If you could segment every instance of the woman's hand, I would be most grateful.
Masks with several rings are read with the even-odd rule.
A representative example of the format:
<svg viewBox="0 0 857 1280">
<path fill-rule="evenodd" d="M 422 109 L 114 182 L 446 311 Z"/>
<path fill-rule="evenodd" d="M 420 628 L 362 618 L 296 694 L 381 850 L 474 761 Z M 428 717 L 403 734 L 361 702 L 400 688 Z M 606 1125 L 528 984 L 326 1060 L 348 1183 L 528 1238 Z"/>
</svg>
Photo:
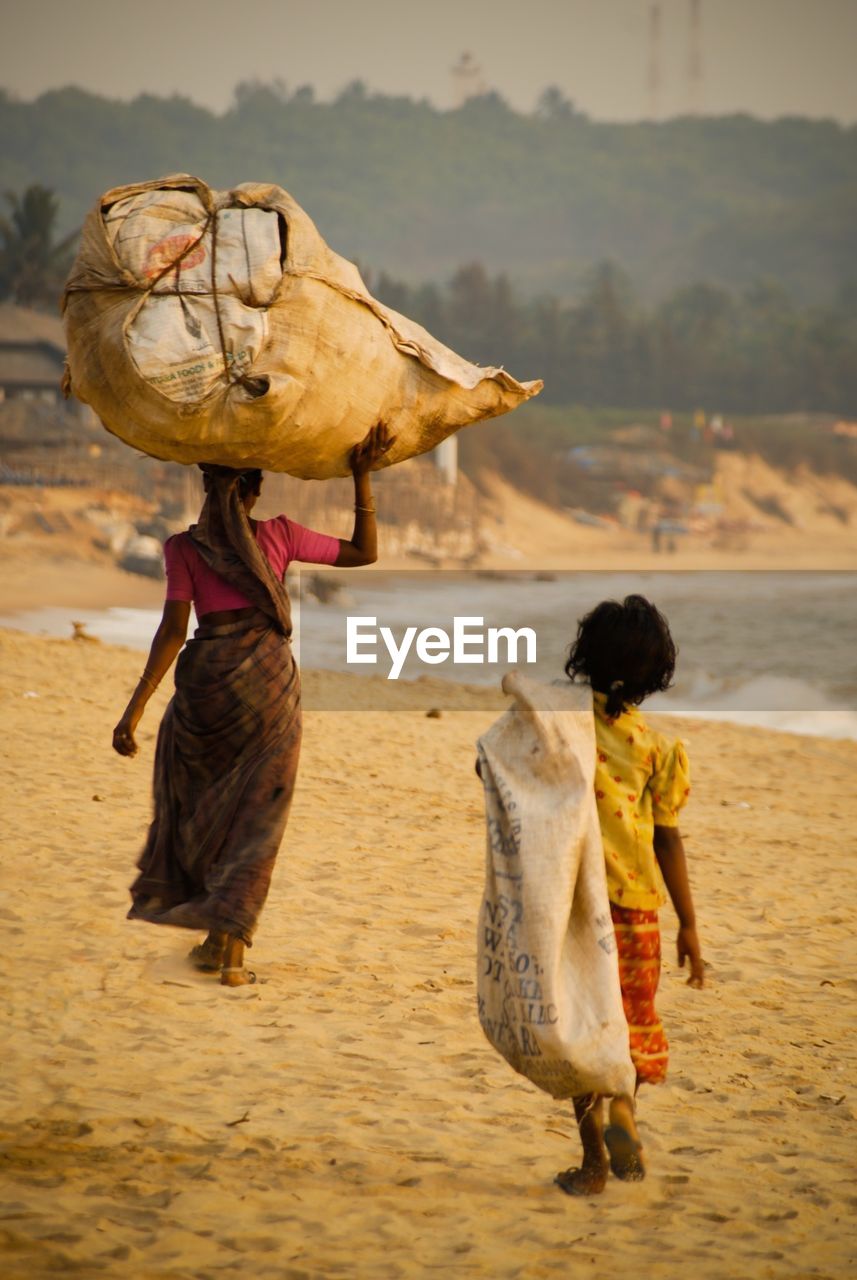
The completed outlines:
<svg viewBox="0 0 857 1280">
<path fill-rule="evenodd" d="M 375 468 L 396 441 L 396 437 L 390 435 L 389 429 L 385 423 L 381 422 L 372 427 L 362 441 L 353 447 L 350 456 L 350 464 L 352 472 L 355 476 L 364 475 Z"/>
<path fill-rule="evenodd" d="M 138 752 L 138 746 L 134 737 L 134 733 L 142 712 L 135 712 L 128 708 L 114 729 L 112 743 L 113 747 L 121 756 L 132 757 Z"/>
<path fill-rule="evenodd" d="M 379 421 L 351 451 L 350 460 L 354 484 L 355 516 L 353 533 L 350 540 L 340 540 L 340 549 L 335 564 L 339 567 L 352 567 L 373 564 L 377 559 L 377 534 L 375 516 L 375 505 L 371 485 L 370 472 L 383 459 L 395 442 L 396 437 L 391 436 L 386 424 Z"/>
<path fill-rule="evenodd" d="M 144 671 L 120 720 L 113 731 L 112 747 L 122 756 L 133 757 L 138 749 L 134 734 L 146 705 L 183 646 L 186 637 L 191 607 L 190 600 L 167 600 L 164 605 L 162 617 L 154 637 Z"/>
</svg>

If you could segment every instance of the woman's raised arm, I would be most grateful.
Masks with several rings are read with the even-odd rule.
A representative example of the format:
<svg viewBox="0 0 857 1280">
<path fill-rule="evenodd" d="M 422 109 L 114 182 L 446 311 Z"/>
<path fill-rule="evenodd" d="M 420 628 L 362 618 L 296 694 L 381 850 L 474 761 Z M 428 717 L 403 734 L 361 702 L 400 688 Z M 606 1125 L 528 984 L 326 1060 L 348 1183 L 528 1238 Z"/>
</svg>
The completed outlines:
<svg viewBox="0 0 857 1280">
<path fill-rule="evenodd" d="M 396 441 L 384 423 L 379 423 L 368 432 L 366 436 L 352 451 L 350 461 L 354 481 L 355 513 L 353 533 L 350 541 L 340 539 L 340 551 L 335 563 L 337 567 L 354 567 L 374 563 L 377 559 L 377 534 L 374 497 L 372 492 L 370 474 L 372 468 L 389 450 Z"/>
</svg>

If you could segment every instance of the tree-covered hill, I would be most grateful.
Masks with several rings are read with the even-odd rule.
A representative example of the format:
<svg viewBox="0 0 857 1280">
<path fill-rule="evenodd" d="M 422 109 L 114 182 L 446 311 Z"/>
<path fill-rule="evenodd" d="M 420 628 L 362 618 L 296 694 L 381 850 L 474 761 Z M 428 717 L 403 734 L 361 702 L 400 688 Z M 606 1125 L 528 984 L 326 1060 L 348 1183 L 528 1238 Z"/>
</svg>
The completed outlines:
<svg viewBox="0 0 857 1280">
<path fill-rule="evenodd" d="M 743 287 L 762 277 L 775 278 L 800 302 L 827 301 L 857 264 L 857 129 L 796 118 L 765 123 L 743 116 L 621 125 L 592 122 L 551 92 L 531 117 L 513 112 L 495 95 L 473 100 L 457 111 L 441 112 L 424 102 L 370 95 L 357 83 L 332 103 L 316 102 L 309 88 L 290 94 L 275 86 L 239 86 L 233 108 L 220 117 L 181 98 L 141 97 L 130 103 L 109 101 L 73 88 L 47 93 L 28 104 L 0 94 L 0 190 L 22 191 L 36 182 L 56 192 L 61 202 L 61 233 L 74 228 L 96 196 L 112 185 L 178 171 L 192 171 L 218 187 L 251 180 L 279 182 L 304 205 L 334 249 L 407 282 L 447 279 L 461 262 L 480 260 L 490 272 L 504 272 L 525 292 L 571 296 L 594 261 L 611 257 L 628 269 L 644 296 L 659 297 L 691 282 L 706 281 L 726 288 Z"/>
</svg>

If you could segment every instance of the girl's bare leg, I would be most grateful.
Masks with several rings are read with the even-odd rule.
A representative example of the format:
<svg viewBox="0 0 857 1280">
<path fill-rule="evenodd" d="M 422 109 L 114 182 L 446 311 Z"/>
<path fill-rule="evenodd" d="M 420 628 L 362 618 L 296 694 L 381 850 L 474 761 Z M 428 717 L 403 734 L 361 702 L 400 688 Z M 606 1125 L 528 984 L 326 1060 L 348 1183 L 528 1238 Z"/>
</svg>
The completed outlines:
<svg viewBox="0 0 857 1280">
<path fill-rule="evenodd" d="M 583 1158 L 580 1168 L 571 1168 L 558 1174 L 554 1180 L 568 1194 L 580 1196 L 602 1193 L 606 1184 L 608 1169 L 608 1157 L 604 1142 L 603 1109 L 601 1096 L 589 1094 L 574 1099 L 575 1116 L 578 1124 L 582 1147 Z"/>
<path fill-rule="evenodd" d="M 617 1095 L 611 1099 L 609 1110 L 609 1126 L 604 1132 L 604 1138 L 609 1154 L 610 1167 L 615 1176 L 623 1180 L 632 1181 L 642 1180 L 645 1176 L 645 1166 L 640 1138 L 636 1123 L 634 1102 L 630 1095 Z"/>
</svg>

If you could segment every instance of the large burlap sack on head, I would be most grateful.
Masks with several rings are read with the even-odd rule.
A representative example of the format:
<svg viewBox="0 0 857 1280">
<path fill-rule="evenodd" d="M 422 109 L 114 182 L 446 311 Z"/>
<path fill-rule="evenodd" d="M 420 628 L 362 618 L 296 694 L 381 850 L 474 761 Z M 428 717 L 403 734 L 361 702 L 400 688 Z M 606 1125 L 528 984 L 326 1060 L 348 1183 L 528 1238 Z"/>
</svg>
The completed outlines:
<svg viewBox="0 0 857 1280">
<path fill-rule="evenodd" d="M 206 461 L 232 466 L 256 466 L 314 479 L 347 474 L 349 450 L 377 420 L 385 420 L 399 439 L 385 459 L 386 466 L 431 449 L 459 427 L 508 411 L 540 390 L 541 382 L 519 383 L 502 369 L 480 368 L 460 358 L 417 325 L 372 299 L 355 267 L 327 247 L 309 217 L 284 190 L 272 185 L 244 184 L 228 192 L 214 191 L 194 176 L 180 175 L 108 191 L 89 214 L 64 296 L 70 390 L 93 408 L 109 431 L 151 456 L 187 463 Z"/>
<path fill-rule="evenodd" d="M 556 1098 L 634 1092 L 635 1078 L 620 990 L 615 938 L 607 893 L 603 850 L 594 794 L 595 740 L 590 689 L 569 682 L 543 686 L 515 672 L 504 677 L 503 688 L 515 702 L 478 742 L 487 818 L 486 885 L 478 923 L 478 1005 L 480 1021 L 490 1042 L 515 1070 Z"/>
</svg>

